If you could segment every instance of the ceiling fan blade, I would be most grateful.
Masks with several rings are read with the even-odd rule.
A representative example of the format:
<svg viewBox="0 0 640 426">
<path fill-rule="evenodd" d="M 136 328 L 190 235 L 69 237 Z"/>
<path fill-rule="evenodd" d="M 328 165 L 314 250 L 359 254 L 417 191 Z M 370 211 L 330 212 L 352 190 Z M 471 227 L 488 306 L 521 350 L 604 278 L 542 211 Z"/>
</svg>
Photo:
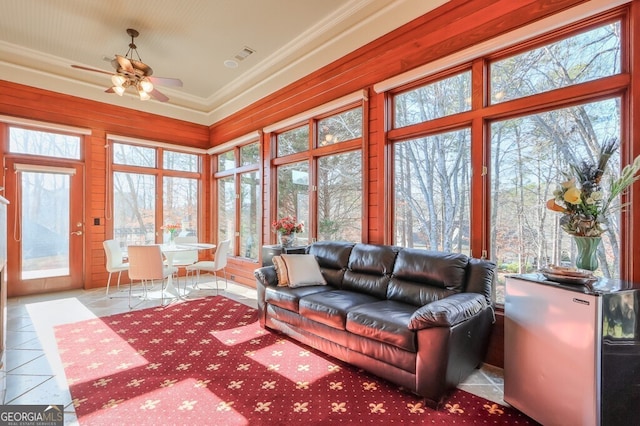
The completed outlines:
<svg viewBox="0 0 640 426">
<path fill-rule="evenodd" d="M 181 87 L 183 86 L 183 82 L 179 79 L 175 78 L 155 77 L 151 76 L 150 77 L 146 77 L 154 84 L 156 84 L 164 86 Z"/>
<path fill-rule="evenodd" d="M 111 87 L 107 89 L 106 88 L 105 93 L 115 93 L 115 90 L 114 92 L 113 87 Z"/>
<path fill-rule="evenodd" d="M 101 73 L 109 75 L 113 75 L 113 72 L 110 72 L 102 70 L 86 67 L 78 65 L 71 65 L 71 67 L 78 69 L 95 72 Z"/>
<path fill-rule="evenodd" d="M 134 74 L 135 72 L 130 60 L 120 55 L 116 55 L 116 60 L 122 69 L 129 73 Z"/>
<path fill-rule="evenodd" d="M 157 100 L 161 102 L 166 102 L 170 99 L 167 96 L 160 92 L 156 89 L 153 89 L 149 94 L 151 95 L 150 96 Z"/>
</svg>

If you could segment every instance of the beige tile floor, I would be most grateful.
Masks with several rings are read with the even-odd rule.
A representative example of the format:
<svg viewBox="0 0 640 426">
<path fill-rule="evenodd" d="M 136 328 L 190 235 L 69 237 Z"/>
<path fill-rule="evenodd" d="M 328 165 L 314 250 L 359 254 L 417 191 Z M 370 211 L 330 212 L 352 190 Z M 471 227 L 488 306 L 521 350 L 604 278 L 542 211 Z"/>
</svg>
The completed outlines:
<svg viewBox="0 0 640 426">
<path fill-rule="evenodd" d="M 104 289 L 80 290 L 13 298 L 8 301 L 7 318 L 6 391 L 4 404 L 14 405 L 47 404 L 62 404 L 65 408 L 65 425 L 72 425 L 77 423 L 63 368 L 58 354 L 53 331 L 54 325 L 80 321 L 86 319 L 130 311 L 127 294 L 128 285 L 122 285 L 120 292 L 112 291 L 110 297 L 106 297 Z M 464 390 L 496 402 L 503 404 L 503 375 L 501 369 L 486 365 L 477 370 L 459 387 Z M 221 290 L 220 294 L 254 307 L 256 306 L 256 289 L 230 282 L 226 290 Z M 134 309 L 142 309 L 159 305 L 159 300 L 148 300 L 138 304 Z M 215 290 L 200 290 L 190 293 L 190 297 L 199 297 L 215 294 Z M 213 286 L 213 276 L 202 275 L 200 287 Z M 225 287 L 221 279 L 220 284 Z"/>
</svg>

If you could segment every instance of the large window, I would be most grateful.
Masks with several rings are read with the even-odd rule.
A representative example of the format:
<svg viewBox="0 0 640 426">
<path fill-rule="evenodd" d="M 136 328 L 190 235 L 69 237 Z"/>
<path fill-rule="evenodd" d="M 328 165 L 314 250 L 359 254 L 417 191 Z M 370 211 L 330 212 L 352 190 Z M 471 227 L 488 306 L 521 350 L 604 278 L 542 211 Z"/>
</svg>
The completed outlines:
<svg viewBox="0 0 640 426">
<path fill-rule="evenodd" d="M 567 266 L 574 266 L 576 249 L 572 238 L 559 227 L 559 215 L 546 209 L 546 201 L 554 197 L 553 192 L 560 183 L 566 180 L 562 173 L 569 171 L 569 164 L 579 164 L 584 160 L 597 158 L 602 144 L 612 138 L 619 139 L 620 125 L 620 99 L 614 98 L 496 122 L 491 125 L 492 179 L 491 195 L 492 205 L 491 221 L 492 225 L 491 258 L 497 261 L 502 272 L 523 273 L 535 271 L 549 263 Z M 620 225 L 618 216 L 613 216 L 610 220 L 599 251 L 600 274 L 607 277 L 619 277 L 619 258 L 618 254 Z M 618 175 L 620 160 L 618 151 L 609 161 L 603 181 L 608 182 L 612 175 Z M 588 135 L 573 130 L 587 127 L 591 129 Z M 501 277 L 499 289 L 501 293 L 503 281 Z"/>
<path fill-rule="evenodd" d="M 607 172 L 615 176 L 621 168 L 621 153 L 627 152 L 622 130 L 627 105 L 625 80 L 615 77 L 625 71 L 623 22 L 608 17 L 603 23 L 579 27 L 572 33 L 565 30 L 523 43 L 519 52 L 513 49 L 475 60 L 465 71 L 463 65 L 423 82 L 391 91 L 393 127 L 388 133 L 393 157 L 393 236 L 396 244 L 457 252 L 462 251 L 497 261 L 499 274 L 496 301 L 503 304 L 505 274 L 532 272 L 549 263 L 573 266 L 576 253 L 575 242 L 559 226 L 559 216 L 545 207 L 570 165 L 597 159 L 601 145 L 611 139 L 622 140 L 622 146 L 608 163 Z M 618 215 L 610 218 L 598 252 L 599 268 L 595 273 L 605 277 L 620 277 L 622 219 Z"/>
<path fill-rule="evenodd" d="M 362 148 L 363 120 L 362 105 L 310 119 L 307 124 L 295 127 L 277 134 L 275 138 L 277 157 L 277 190 L 275 219 L 291 216 L 304 224 L 304 231 L 297 235 L 299 244 L 310 243 L 316 239 L 325 240 L 341 240 L 358 242 L 362 240 L 363 224 L 363 163 Z"/>
<path fill-rule="evenodd" d="M 452 131 L 439 131 L 435 126 L 424 131 L 424 136 L 407 138 L 400 136 L 393 146 L 394 170 L 393 185 L 394 189 L 393 212 L 394 243 L 403 246 L 470 254 L 470 214 L 469 207 L 471 176 L 471 130 L 467 127 Z M 471 71 L 465 70 L 450 76 L 438 79 L 421 86 L 398 92 L 393 98 L 394 128 L 410 130 L 423 123 L 431 124 L 434 120 L 455 115 L 469 110 L 471 105 Z"/>
<path fill-rule="evenodd" d="M 260 238 L 259 233 L 261 218 L 261 182 L 259 173 L 260 145 L 257 141 L 242 145 L 221 153 L 217 157 L 217 170 L 214 175 L 217 188 L 217 223 L 218 241 L 231 240 L 230 253 L 235 256 L 242 257 L 253 260 L 258 260 Z"/>
<path fill-rule="evenodd" d="M 162 148 L 113 142 L 113 171 L 112 175 L 113 193 L 113 236 L 124 247 L 131 244 L 145 244 L 169 241 L 169 232 L 162 229 L 166 225 L 180 225 L 179 236 L 198 236 L 200 172 L 200 156 L 196 154 L 174 151 Z"/>
<path fill-rule="evenodd" d="M 394 146 L 395 174 L 394 184 L 395 192 L 395 243 L 407 247 L 417 247 L 441 251 L 470 253 L 469 237 L 470 233 L 469 212 L 470 180 L 470 129 L 465 129 L 399 142 Z"/>
</svg>

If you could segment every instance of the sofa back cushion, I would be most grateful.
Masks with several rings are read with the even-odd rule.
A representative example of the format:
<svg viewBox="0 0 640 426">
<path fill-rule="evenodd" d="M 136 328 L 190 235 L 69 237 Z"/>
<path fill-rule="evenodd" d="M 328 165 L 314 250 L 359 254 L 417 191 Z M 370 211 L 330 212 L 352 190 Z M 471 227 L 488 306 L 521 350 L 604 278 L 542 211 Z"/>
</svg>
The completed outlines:
<svg viewBox="0 0 640 426">
<path fill-rule="evenodd" d="M 356 244 L 352 250 L 349 259 L 348 267 L 344 275 L 342 289 L 369 294 L 382 299 L 386 298 L 387 290 L 398 252 L 401 248 L 387 245 Z"/>
<path fill-rule="evenodd" d="M 467 268 L 470 259 L 464 254 L 448 253 L 409 248 L 404 248 L 398 254 L 386 295 L 387 299 L 394 300 L 419 306 L 435 301 L 453 294 L 462 292 L 466 290 Z"/>
<path fill-rule="evenodd" d="M 342 286 L 343 277 L 348 265 L 350 255 L 355 243 L 334 241 L 321 241 L 312 244 L 309 248 L 309 253 L 315 256 L 321 271 L 327 283 L 332 286 L 339 288 Z"/>
</svg>

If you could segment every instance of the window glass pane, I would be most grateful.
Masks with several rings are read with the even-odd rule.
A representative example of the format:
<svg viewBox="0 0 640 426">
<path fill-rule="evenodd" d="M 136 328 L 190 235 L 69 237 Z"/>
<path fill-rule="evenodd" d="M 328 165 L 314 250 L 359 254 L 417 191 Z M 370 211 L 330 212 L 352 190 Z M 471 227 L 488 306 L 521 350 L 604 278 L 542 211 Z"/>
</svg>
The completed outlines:
<svg viewBox="0 0 640 426">
<path fill-rule="evenodd" d="M 232 169 L 236 167 L 234 151 L 230 150 L 225 152 L 218 155 L 218 171 L 224 171 Z"/>
<path fill-rule="evenodd" d="M 139 146 L 117 143 L 113 143 L 113 162 L 116 164 L 156 168 L 156 149 L 148 147 Z"/>
<path fill-rule="evenodd" d="M 21 279 L 26 280 L 31 279 L 69 275 L 69 243 L 70 179 L 69 175 L 41 172 L 23 172 L 21 174 L 21 214 L 22 236 Z"/>
<path fill-rule="evenodd" d="M 574 266 L 576 251 L 572 237 L 559 227 L 560 214 L 551 211 L 546 208 L 546 201 L 554 197 L 553 192 L 560 183 L 566 180 L 562 173 L 569 171 L 569 165 L 580 165 L 583 160 L 597 161 L 601 143 L 613 137 L 619 138 L 621 117 L 620 100 L 616 98 L 493 123 L 491 127 L 491 249 L 490 258 L 497 262 L 499 275 L 496 299 L 498 303 L 504 303 L 504 274 L 532 272 L 549 263 Z M 598 253 L 600 267 L 595 273 L 607 277 L 619 277 L 620 218 L 617 214 L 609 218 L 608 231 L 603 234 Z M 619 175 L 620 158 L 617 150 L 608 163 L 602 182 L 610 182 L 610 175 Z"/>
<path fill-rule="evenodd" d="M 620 22 L 615 22 L 547 45 L 491 64 L 490 68 L 491 102 L 496 103 L 502 102 L 577 84 L 620 73 L 621 69 L 621 59 Z"/>
<path fill-rule="evenodd" d="M 282 156 L 299 152 L 307 151 L 309 147 L 309 126 L 303 126 L 277 135 L 277 156 Z"/>
<path fill-rule="evenodd" d="M 405 247 L 415 247 L 441 251 L 470 254 L 470 216 L 469 211 L 470 189 L 470 129 L 465 129 L 457 131 L 395 143 L 394 151 L 395 159 L 394 177 L 395 189 L 395 243 Z"/>
<path fill-rule="evenodd" d="M 199 156 L 193 154 L 183 153 L 170 151 L 163 151 L 163 166 L 165 169 L 172 170 L 190 172 L 199 172 L 198 163 Z"/>
<path fill-rule="evenodd" d="M 132 173 L 114 172 L 113 177 L 114 204 L 113 208 L 114 238 L 120 242 L 122 247 L 133 244 L 148 244 L 155 243 L 155 176 L 149 175 Z"/>
<path fill-rule="evenodd" d="M 362 219 L 363 215 L 362 204 L 363 197 L 362 178 L 362 156 L 360 151 L 356 151 L 332 156 L 322 157 L 318 160 L 319 167 L 318 184 L 318 240 L 340 240 L 356 242 L 360 242 L 362 238 Z"/>
<path fill-rule="evenodd" d="M 231 239 L 231 247 L 234 245 L 236 209 L 235 184 L 233 175 L 225 178 L 218 179 L 218 241 L 222 241 L 227 239 Z M 234 253 L 236 252 L 230 247 L 230 253 Z"/>
<path fill-rule="evenodd" d="M 394 128 L 399 128 L 470 110 L 471 106 L 471 72 L 469 71 L 396 95 L 393 99 L 394 117 Z"/>
<path fill-rule="evenodd" d="M 259 238 L 258 231 L 260 228 L 259 221 L 261 217 L 260 206 L 260 193 L 261 189 L 259 175 L 257 171 L 240 175 L 240 185 L 241 191 L 240 204 L 240 255 L 247 258 L 254 259 L 258 259 L 258 250 Z"/>
<path fill-rule="evenodd" d="M 259 143 L 255 143 L 247 145 L 240 147 L 240 165 L 243 166 L 257 164 L 259 163 L 260 153 L 260 147 Z"/>
<path fill-rule="evenodd" d="M 308 162 L 301 162 L 279 167 L 277 171 L 277 207 L 276 220 L 287 216 L 291 216 L 297 219 L 297 222 L 303 222 L 304 226 L 304 232 L 296 234 L 296 238 L 308 239 L 309 207 L 309 166 Z"/>
<path fill-rule="evenodd" d="M 362 113 L 362 108 L 359 107 L 318 121 L 318 145 L 323 146 L 362 137 L 363 124 Z"/>
<path fill-rule="evenodd" d="M 190 178 L 170 177 L 164 177 L 163 182 L 163 225 L 174 224 L 180 224 L 180 231 L 176 233 L 176 236 L 198 236 L 197 230 L 198 216 L 198 180 Z M 170 239 L 170 235 L 168 231 L 163 231 L 163 242 L 168 243 Z"/>
<path fill-rule="evenodd" d="M 69 159 L 80 159 L 80 137 L 67 135 L 44 132 L 19 128 L 10 127 L 9 131 L 10 133 L 9 150 L 13 153 L 37 155 Z"/>
</svg>

